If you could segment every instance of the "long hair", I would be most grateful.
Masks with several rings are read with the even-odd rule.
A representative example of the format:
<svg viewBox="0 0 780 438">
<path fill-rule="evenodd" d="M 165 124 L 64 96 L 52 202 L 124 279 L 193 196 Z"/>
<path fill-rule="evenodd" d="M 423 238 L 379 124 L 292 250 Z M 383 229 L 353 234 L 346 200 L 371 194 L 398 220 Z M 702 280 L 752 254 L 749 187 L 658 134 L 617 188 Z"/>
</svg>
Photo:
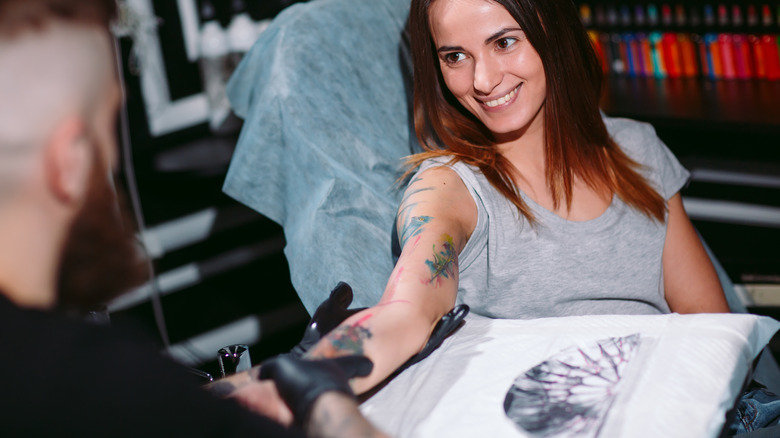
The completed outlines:
<svg viewBox="0 0 780 438">
<path fill-rule="evenodd" d="M 591 188 L 617 194 L 624 202 L 643 213 L 662 222 L 666 211 L 665 201 L 637 171 L 642 167 L 626 155 L 610 136 L 601 117 L 599 106 L 603 77 L 597 55 L 571 0 L 490 0 L 504 7 L 517 22 L 541 58 L 546 78 L 547 93 L 544 109 L 544 128 L 546 181 L 556 208 L 563 202 L 570 209 L 574 177 L 579 177 Z M 492 185 L 516 206 L 520 214 L 533 224 L 534 218 L 529 208 L 522 200 L 512 176 L 517 172 L 516 168 L 497 151 L 492 133 L 457 101 L 444 84 L 429 24 L 428 10 L 435 0 L 412 0 L 409 20 L 414 71 L 414 120 L 416 134 L 425 151 L 408 158 L 407 162 L 413 170 L 428 158 L 443 156 L 478 167 Z"/>
</svg>

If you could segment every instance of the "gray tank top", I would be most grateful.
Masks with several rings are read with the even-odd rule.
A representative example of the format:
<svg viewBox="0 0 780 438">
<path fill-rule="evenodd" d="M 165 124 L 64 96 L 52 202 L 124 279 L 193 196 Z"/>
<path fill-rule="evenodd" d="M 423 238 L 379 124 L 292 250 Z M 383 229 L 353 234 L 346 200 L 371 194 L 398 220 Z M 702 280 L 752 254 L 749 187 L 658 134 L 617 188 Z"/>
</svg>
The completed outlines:
<svg viewBox="0 0 780 438">
<path fill-rule="evenodd" d="M 477 168 L 459 162 L 450 166 L 458 174 L 472 195 L 478 210 L 478 218 L 474 232 L 459 256 L 459 279 L 458 302 L 468 304 L 474 313 L 488 317 L 529 319 L 534 318 L 594 314 L 658 314 L 671 312 L 664 298 L 663 276 L 661 260 L 667 226 L 625 205 L 616 195 L 604 214 L 592 220 L 580 222 L 568 221 L 539 205 L 521 192 L 522 197 L 539 222 L 534 227 L 520 217 L 515 206 L 496 190 Z M 688 180 L 689 174 L 657 136 L 651 125 L 627 119 L 605 118 L 606 125 L 612 137 L 632 159 L 643 165 L 642 176 L 667 200 L 679 191 Z M 425 161 L 419 171 L 438 166 L 446 166 L 446 158 Z"/>
</svg>

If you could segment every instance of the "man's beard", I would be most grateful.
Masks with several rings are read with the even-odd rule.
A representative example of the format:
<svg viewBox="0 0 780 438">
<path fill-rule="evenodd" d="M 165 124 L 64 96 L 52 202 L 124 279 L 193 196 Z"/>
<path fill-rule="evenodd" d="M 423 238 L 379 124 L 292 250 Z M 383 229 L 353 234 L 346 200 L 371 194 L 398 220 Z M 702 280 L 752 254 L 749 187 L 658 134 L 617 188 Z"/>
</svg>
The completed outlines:
<svg viewBox="0 0 780 438">
<path fill-rule="evenodd" d="M 106 304 L 112 299 L 143 283 L 148 277 L 148 263 L 142 255 L 139 244 L 135 237 L 134 222 L 125 207 L 124 199 L 112 190 L 105 167 L 98 164 L 101 160 L 96 160 L 91 177 L 89 192 L 81 211 L 75 219 L 65 245 L 60 268 L 58 289 L 58 307 L 62 309 L 84 311 L 96 309 Z"/>
</svg>

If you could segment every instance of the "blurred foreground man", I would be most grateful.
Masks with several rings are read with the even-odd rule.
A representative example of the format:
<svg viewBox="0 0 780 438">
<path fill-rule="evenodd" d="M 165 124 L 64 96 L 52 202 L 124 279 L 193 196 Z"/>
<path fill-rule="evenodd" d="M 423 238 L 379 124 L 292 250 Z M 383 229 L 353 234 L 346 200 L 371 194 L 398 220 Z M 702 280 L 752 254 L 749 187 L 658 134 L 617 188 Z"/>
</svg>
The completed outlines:
<svg viewBox="0 0 780 438">
<path fill-rule="evenodd" d="M 137 250 L 131 223 L 122 218 L 110 177 L 117 161 L 114 120 L 121 98 L 108 24 L 115 14 L 114 0 L 0 0 L 0 428 L 3 436 L 167 436 L 302 436 L 302 428 L 282 426 L 268 417 L 288 425 L 294 421 L 312 436 L 366 436 L 376 432 L 359 414 L 346 379 L 370 372 L 371 363 L 363 357 L 307 362 L 285 357 L 269 365 L 263 374 L 274 380 L 257 381 L 258 369 L 212 384 L 210 393 L 198 386 L 185 369 L 167 360 L 131 336 L 68 316 L 102 304 L 146 279 L 145 264 Z"/>
</svg>

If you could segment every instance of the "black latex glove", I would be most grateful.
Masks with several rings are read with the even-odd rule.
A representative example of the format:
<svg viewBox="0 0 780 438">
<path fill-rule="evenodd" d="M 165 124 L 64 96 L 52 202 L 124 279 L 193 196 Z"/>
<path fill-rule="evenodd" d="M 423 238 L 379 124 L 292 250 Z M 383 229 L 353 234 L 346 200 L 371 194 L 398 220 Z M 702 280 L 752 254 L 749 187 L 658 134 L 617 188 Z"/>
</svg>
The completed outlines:
<svg viewBox="0 0 780 438">
<path fill-rule="evenodd" d="M 374 366 L 371 360 L 364 356 L 344 356 L 331 359 L 315 360 L 307 360 L 288 355 L 281 355 L 262 363 L 259 378 L 263 380 L 270 379 L 274 381 L 281 397 L 292 411 L 297 425 L 303 426 L 306 422 L 313 406 L 318 397 L 327 391 L 336 391 L 354 397 L 353 393 L 348 383 L 349 378 L 369 375 Z"/>
<path fill-rule="evenodd" d="M 353 293 L 351 288 L 346 282 L 339 282 L 335 288 L 331 291 L 329 298 L 322 302 L 317 308 L 304 332 L 302 340 L 294 347 L 290 350 L 289 354 L 297 357 L 301 357 L 325 335 L 340 324 L 350 316 L 366 308 L 346 309 L 351 304 L 353 297 Z"/>
<path fill-rule="evenodd" d="M 411 357 L 397 372 L 399 372 L 412 365 L 428 357 L 433 351 L 439 347 L 446 337 L 455 331 L 468 313 L 470 309 L 468 305 L 462 304 L 455 307 L 449 312 L 443 316 L 434 328 L 424 348 L 417 354 Z"/>
</svg>

